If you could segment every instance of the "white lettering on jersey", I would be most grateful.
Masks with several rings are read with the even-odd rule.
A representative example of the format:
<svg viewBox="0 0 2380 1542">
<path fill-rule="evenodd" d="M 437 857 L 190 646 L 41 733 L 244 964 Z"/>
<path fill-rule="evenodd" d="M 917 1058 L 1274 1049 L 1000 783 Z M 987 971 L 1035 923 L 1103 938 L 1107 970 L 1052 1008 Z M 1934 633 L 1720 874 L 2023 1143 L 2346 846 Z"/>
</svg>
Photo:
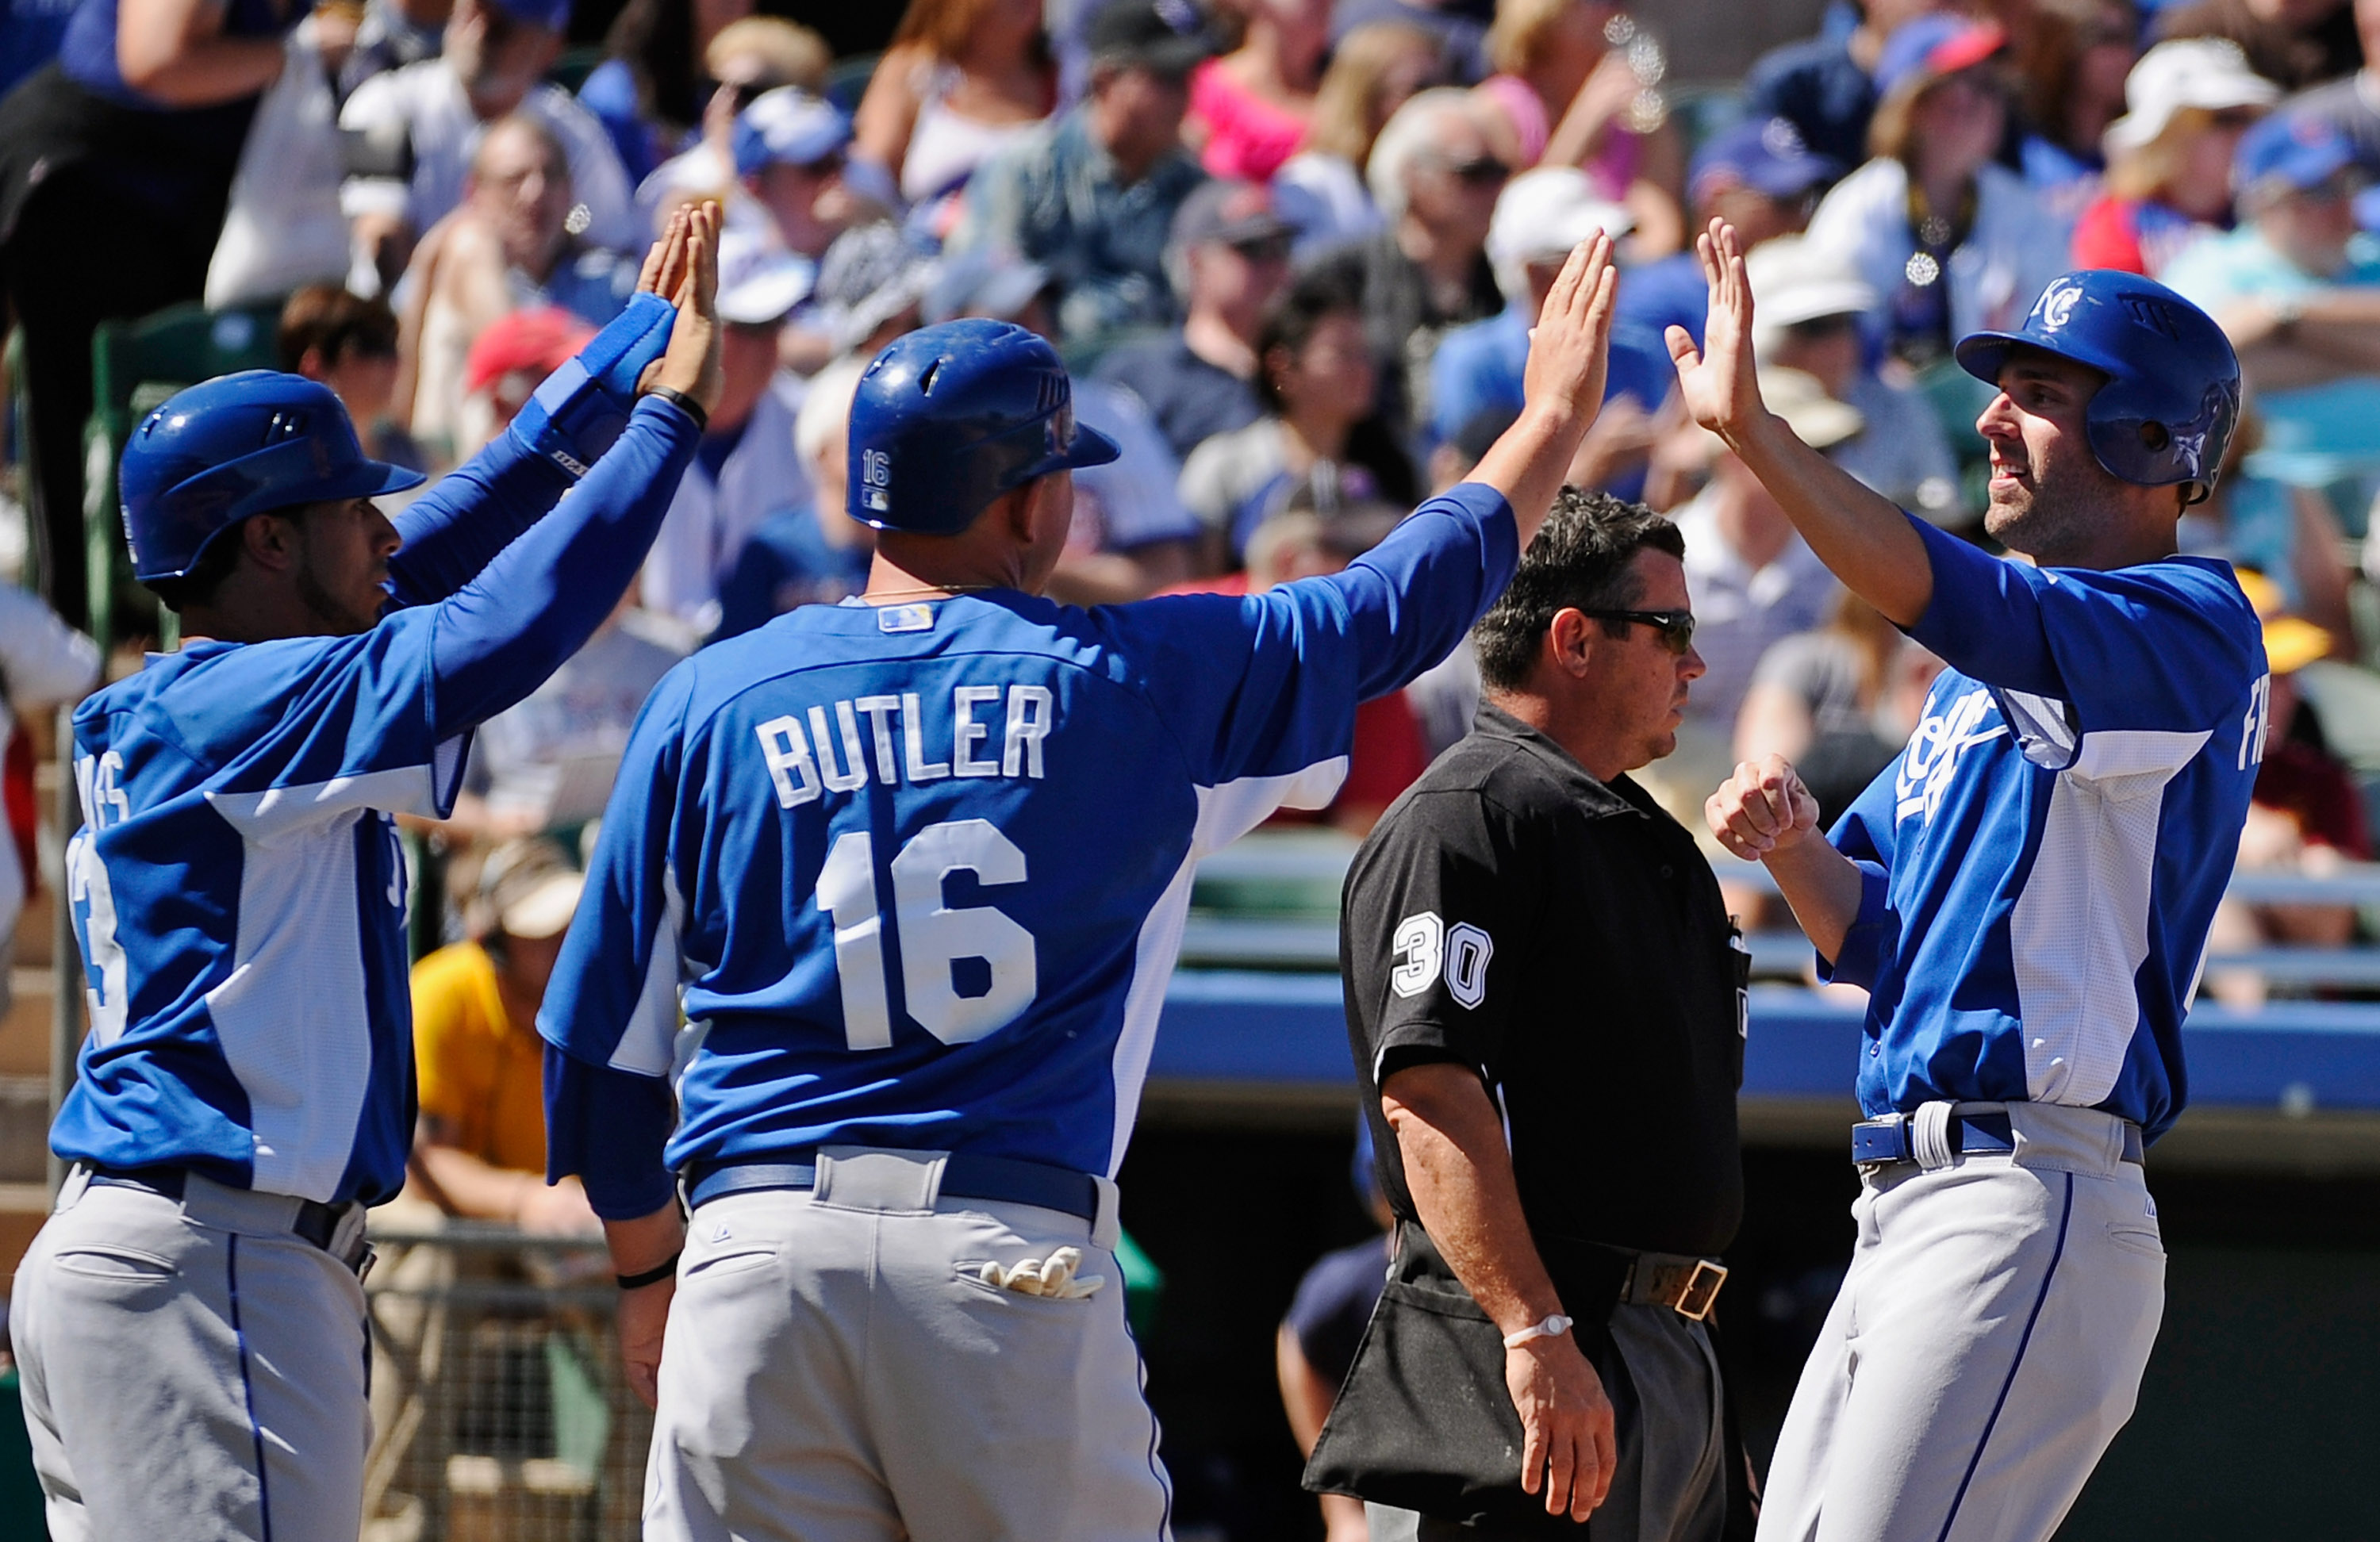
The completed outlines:
<svg viewBox="0 0 2380 1542">
<path fill-rule="evenodd" d="M 1450 929 L 1446 938 L 1444 978 L 1451 996 L 1466 1010 L 1475 1009 L 1486 997 L 1487 971 L 1493 951 L 1492 938 L 1483 929 L 1466 922 Z"/>
<path fill-rule="evenodd" d="M 1928 714 L 1917 727 L 1896 767 L 1896 821 L 1918 815 L 1929 822 L 1945 797 L 1960 759 L 1966 749 L 1999 737 L 2009 732 L 2003 723 L 1979 733 L 1975 730 L 1990 706 L 1989 691 L 1978 686 L 1950 702 L 1942 712 Z"/>
<path fill-rule="evenodd" d="M 1406 960 L 1392 970 L 1391 984 L 1400 996 L 1411 998 L 1426 990 L 1439 975 L 1442 959 L 1443 924 L 1437 913 L 1426 911 L 1405 918 L 1392 933 L 1392 956 Z"/>
<path fill-rule="evenodd" d="M 117 916 L 109 876 L 96 848 L 96 832 L 128 818 L 128 799 L 115 782 L 124 764 L 116 752 L 109 750 L 97 757 L 77 757 L 73 766 L 89 827 L 71 839 L 66 856 L 69 905 L 86 907 L 81 929 L 86 965 L 86 1008 L 93 1041 L 103 1047 L 120 1038 L 127 1025 L 128 977 L 128 957 L 116 935 Z"/>
<path fill-rule="evenodd" d="M 808 741 L 798 719 L 787 714 L 758 725 L 756 731 L 781 807 L 790 808 L 818 798 L 822 790 Z"/>
<path fill-rule="evenodd" d="M 2268 673 L 2259 676 L 2252 687 L 2249 706 L 2241 724 L 2241 739 L 2237 769 L 2243 771 L 2263 762 L 2270 723 L 2270 695 L 2271 676 Z"/>
<path fill-rule="evenodd" d="M 996 762 L 978 759 L 973 752 L 976 744 L 988 736 L 990 729 L 976 722 L 973 715 L 976 706 L 998 701 L 1002 694 L 1001 686 L 960 686 L 953 689 L 953 771 L 958 778 L 999 776 L 1000 769 Z"/>
<path fill-rule="evenodd" d="M 839 771 L 824 710 L 817 705 L 808 709 L 808 719 L 815 747 L 820 776 L 828 792 L 852 792 L 867 785 L 869 777 L 862 754 L 853 702 L 846 700 L 833 704 L 843 745 L 843 769 Z"/>
<path fill-rule="evenodd" d="M 950 777 L 1044 779 L 1045 745 L 1055 725 L 1055 692 L 1042 686 L 967 685 L 953 688 L 946 759 L 927 760 L 928 724 L 919 694 L 873 695 L 809 707 L 758 724 L 755 731 L 781 807 L 790 808 L 814 801 L 825 794 L 856 792 L 873 780 L 886 786 L 924 783 Z M 998 723 L 979 715 L 989 710 L 1004 714 Z M 1000 748 L 996 759 L 988 754 L 996 736 Z M 895 749 L 895 720 L 902 747 Z"/>
</svg>

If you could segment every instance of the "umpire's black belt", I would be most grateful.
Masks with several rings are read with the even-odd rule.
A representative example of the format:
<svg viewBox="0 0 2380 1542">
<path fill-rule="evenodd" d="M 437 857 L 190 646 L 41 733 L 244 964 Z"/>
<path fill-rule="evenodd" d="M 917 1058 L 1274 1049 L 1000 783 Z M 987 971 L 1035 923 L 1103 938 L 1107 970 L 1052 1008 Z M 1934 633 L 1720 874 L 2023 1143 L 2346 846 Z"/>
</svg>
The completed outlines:
<svg viewBox="0 0 2380 1542">
<path fill-rule="evenodd" d="M 86 1165 L 89 1184 L 133 1188 L 149 1192 L 179 1203 L 183 1201 L 186 1189 L 186 1170 L 174 1167 L 153 1167 L 128 1170 Z M 289 1230 L 294 1235 L 324 1251 L 333 1251 L 336 1235 L 349 1208 L 300 1199 Z"/>
<path fill-rule="evenodd" d="M 1853 1162 L 1886 1164 L 1920 1160 L 1912 1141 L 1912 1122 L 1907 1115 L 1854 1123 L 1851 1134 Z M 1952 1114 L 1948 1118 L 1946 1135 L 1951 1155 L 1977 1153 L 2012 1153 L 2016 1147 L 2010 1119 L 2005 1111 L 1971 1114 Z M 2144 1145 L 2139 1125 L 2124 1121 L 2120 1161 L 2143 1164 Z"/>
<path fill-rule="evenodd" d="M 1099 1210 L 1099 1184 L 1089 1174 L 1038 1162 L 955 1152 L 947 1155 L 938 1193 L 948 1197 L 1025 1204 L 1068 1214 L 1096 1224 Z M 686 1196 L 691 1207 L 732 1194 L 771 1189 L 808 1190 L 817 1187 L 817 1168 L 814 1162 L 753 1162 L 714 1165 L 690 1173 Z"/>
</svg>

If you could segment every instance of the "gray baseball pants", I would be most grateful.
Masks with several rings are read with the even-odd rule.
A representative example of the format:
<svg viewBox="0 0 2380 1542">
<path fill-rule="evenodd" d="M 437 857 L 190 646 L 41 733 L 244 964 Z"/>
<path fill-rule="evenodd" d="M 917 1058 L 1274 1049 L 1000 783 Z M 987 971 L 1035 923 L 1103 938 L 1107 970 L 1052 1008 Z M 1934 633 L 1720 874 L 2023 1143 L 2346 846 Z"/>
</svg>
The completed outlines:
<svg viewBox="0 0 2380 1542">
<path fill-rule="evenodd" d="M 820 1157 L 819 1188 L 732 1193 L 694 1210 L 667 1326 L 644 1515 L 648 1542 L 1156 1542 L 1170 1536 L 1170 1489 L 1156 1454 L 1158 1426 L 1141 1392 L 1141 1362 L 1127 1328 L 1111 1218 L 1098 1225 L 1040 1207 L 939 1196 L 941 1164 L 928 1154 L 875 1150 Z M 979 1278 L 984 1262 L 1011 1266 L 1068 1245 L 1082 1250 L 1081 1275 L 1103 1275 L 1106 1286 L 1082 1300 L 1046 1299 L 993 1287 Z"/>
<path fill-rule="evenodd" d="M 87 1185 L 79 1172 L 70 1179 L 18 1272 L 10 1324 L 34 1461 L 54 1542 L 354 1542 L 360 1528 L 362 1475 L 369 1434 L 366 1303 L 355 1271 L 289 1231 L 298 1200 L 225 1187 L 190 1174 L 181 1201 L 127 1187 Z"/>
<path fill-rule="evenodd" d="M 1771 1466 L 1760 1517 L 1759 1542 L 2045 1542 L 2057 1530 L 2107 1445 L 2131 1415 L 2162 1313 L 2165 1257 L 2142 1166 L 2120 1161 L 2122 1122 L 2097 1111 L 2022 1103 L 1959 1105 L 1958 1112 L 2007 1112 L 2018 1149 L 1865 1169 L 1852 1212 L 1858 1231 L 1852 1266 L 1799 1383 Z"/>
</svg>

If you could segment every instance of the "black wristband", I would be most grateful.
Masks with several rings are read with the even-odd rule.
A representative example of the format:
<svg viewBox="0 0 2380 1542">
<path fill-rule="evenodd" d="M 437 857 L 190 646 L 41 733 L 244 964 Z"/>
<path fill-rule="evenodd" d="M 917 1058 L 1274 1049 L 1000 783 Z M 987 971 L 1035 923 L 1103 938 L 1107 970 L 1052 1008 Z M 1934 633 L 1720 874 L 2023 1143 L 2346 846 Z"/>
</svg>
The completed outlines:
<svg viewBox="0 0 2380 1542">
<path fill-rule="evenodd" d="M 631 1275 L 615 1275 L 615 1281 L 619 1289 L 625 1291 L 634 1290 L 652 1285 L 674 1276 L 682 1256 L 682 1249 L 670 1257 L 666 1261 L 645 1271 Z"/>
<path fill-rule="evenodd" d="M 693 419 L 699 431 L 707 431 L 708 415 L 703 407 L 688 394 L 665 386 L 655 386 L 644 394 L 671 402 Z"/>
</svg>

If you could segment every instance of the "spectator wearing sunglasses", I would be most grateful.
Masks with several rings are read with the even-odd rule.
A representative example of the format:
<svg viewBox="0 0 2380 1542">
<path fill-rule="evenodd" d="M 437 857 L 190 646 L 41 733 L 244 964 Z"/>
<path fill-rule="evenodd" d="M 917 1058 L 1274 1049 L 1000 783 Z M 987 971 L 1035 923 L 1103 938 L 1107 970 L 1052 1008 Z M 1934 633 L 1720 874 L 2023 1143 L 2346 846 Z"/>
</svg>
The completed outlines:
<svg viewBox="0 0 2380 1542">
<path fill-rule="evenodd" d="M 953 256 L 980 249 L 1045 266 L 1056 279 L 1061 333 L 1070 345 L 1111 343 L 1127 329 L 1171 324 L 1176 314 L 1174 296 L 1164 273 L 1164 255 L 1175 212 L 1206 175 L 1182 146 L 1191 70 L 1214 51 L 1194 7 L 1152 0 L 1109 0 L 1089 23 L 1090 65 L 1087 95 L 1074 110 L 1036 128 L 981 164 L 967 186 L 965 213 L 947 244 Z"/>
<path fill-rule="evenodd" d="M 2242 135 L 2279 97 L 2278 86 L 2251 72 L 2236 45 L 2218 40 L 2190 39 L 2160 43 L 2141 58 L 2126 79 L 2127 113 L 2109 126 L 2105 138 L 2109 158 L 2104 194 L 2082 213 L 2072 243 L 2072 260 L 2078 267 L 2113 268 L 2159 279 L 2175 256 L 2200 238 L 2230 227 L 2229 168 Z"/>
<path fill-rule="evenodd" d="M 1257 334 L 1267 310 L 1289 282 L 1293 229 L 1267 188 L 1248 182 L 1214 180 L 1190 194 L 1176 215 L 1166 255 L 1167 275 L 1185 311 L 1182 325 L 1157 335 L 1123 344 L 1104 356 L 1095 370 L 1097 378 L 1134 393 L 1151 415 L 1179 462 L 1209 438 L 1244 428 L 1262 414 L 1254 383 L 1257 367 Z"/>
<path fill-rule="evenodd" d="M 2354 378 L 2380 371 L 2380 242 L 2357 228 L 2352 197 L 2365 180 L 2348 141 L 2326 123 L 2285 111 L 2265 119 L 2242 138 L 2233 169 L 2240 228 L 2192 246 L 2167 269 L 2165 282 L 2210 314 L 2236 346 L 2249 385 L 2261 394 L 2340 384 L 2351 391 L 2369 387 Z M 2286 414 L 2289 404 L 2267 401 L 2268 410 Z"/>
<path fill-rule="evenodd" d="M 1684 569 L 1698 624 L 1693 638 L 1708 669 L 1688 703 L 1677 749 L 1662 777 L 1694 807 L 1731 771 L 1734 722 L 1761 657 L 1776 640 L 1822 625 L 1840 586 L 1803 540 L 1780 506 L 1736 455 L 1707 431 L 1689 423 L 1680 432 L 1701 441 L 1709 480 L 1699 494 L 1670 515 L 1685 541 Z M 1830 397 L 1815 377 L 1774 367 L 1761 371 L 1764 398 L 1805 443 L 1828 451 L 1853 438 L 1864 425 L 1858 410 Z"/>
<path fill-rule="evenodd" d="M 1469 91 L 1436 87 L 1415 94 L 1388 120 L 1371 152 L 1366 176 L 1384 225 L 1374 235 L 1318 260 L 1342 269 L 1361 289 L 1371 348 L 1381 368 L 1379 404 L 1383 419 L 1401 436 L 1412 436 L 1434 420 L 1428 397 L 1431 362 L 1441 338 L 1451 329 L 1493 316 L 1505 303 L 1485 249 L 1488 229 L 1511 168 L 1492 152 L 1481 109 Z"/>
</svg>

